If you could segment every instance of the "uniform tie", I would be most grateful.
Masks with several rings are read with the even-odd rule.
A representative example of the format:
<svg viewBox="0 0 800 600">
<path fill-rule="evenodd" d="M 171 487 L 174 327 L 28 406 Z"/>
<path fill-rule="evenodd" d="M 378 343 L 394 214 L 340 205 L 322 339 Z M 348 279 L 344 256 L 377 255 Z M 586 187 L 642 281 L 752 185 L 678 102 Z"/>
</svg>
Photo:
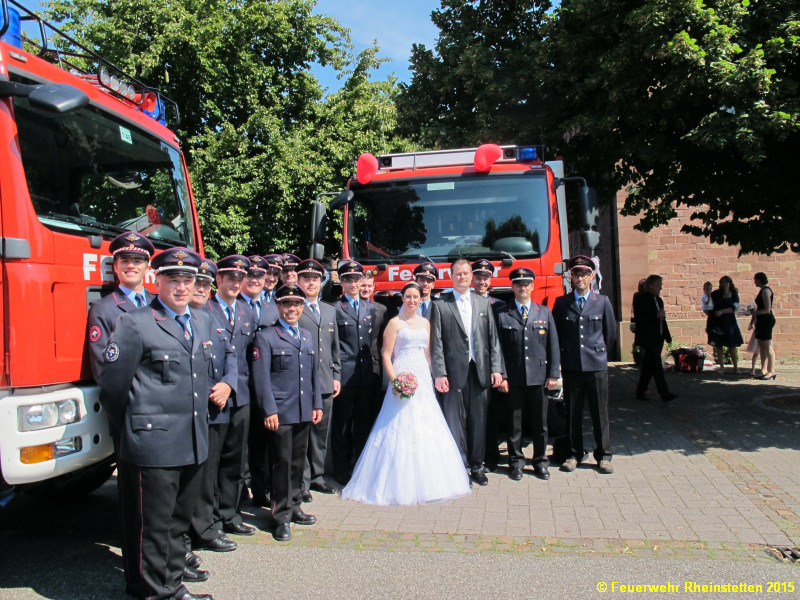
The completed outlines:
<svg viewBox="0 0 800 600">
<path fill-rule="evenodd" d="M 189 314 L 185 314 L 181 315 L 176 315 L 175 319 L 179 324 L 184 333 L 184 335 L 187 341 L 191 341 L 191 334 L 188 323 L 190 316 Z"/>
<path fill-rule="evenodd" d="M 528 312 L 528 307 L 524 305 L 520 305 L 520 312 L 523 320 L 527 320 Z"/>
<path fill-rule="evenodd" d="M 235 322 L 234 317 L 233 311 L 230 307 L 226 306 L 225 309 L 226 314 L 230 325 L 233 326 Z"/>
<path fill-rule="evenodd" d="M 353 300 L 352 305 L 356 314 L 357 315 L 358 315 L 359 309 L 359 304 L 358 300 Z"/>
<path fill-rule="evenodd" d="M 135 303 L 138 308 L 140 308 L 146 306 L 146 300 L 144 295 L 140 293 L 136 293 L 135 296 Z"/>
<path fill-rule="evenodd" d="M 586 300 L 585 297 L 581 296 L 579 299 L 579 306 L 581 313 L 585 305 Z"/>
<path fill-rule="evenodd" d="M 292 335 L 295 340 L 299 340 L 299 332 L 297 328 L 295 327 L 291 327 L 290 330 Z"/>
<path fill-rule="evenodd" d="M 315 303 L 311 303 L 310 306 L 312 313 L 317 324 L 321 323 L 320 322 L 320 316 L 317 304 Z"/>
<path fill-rule="evenodd" d="M 256 311 L 257 320 L 260 321 L 261 311 L 262 311 L 261 302 L 260 300 L 256 300 L 255 299 L 254 304 Z"/>
</svg>

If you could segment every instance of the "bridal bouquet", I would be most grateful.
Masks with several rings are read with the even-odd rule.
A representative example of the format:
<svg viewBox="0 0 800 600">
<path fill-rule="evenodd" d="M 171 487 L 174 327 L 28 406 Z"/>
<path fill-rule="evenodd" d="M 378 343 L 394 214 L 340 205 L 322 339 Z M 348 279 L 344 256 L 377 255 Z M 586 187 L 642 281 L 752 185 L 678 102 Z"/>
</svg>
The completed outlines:
<svg viewBox="0 0 800 600">
<path fill-rule="evenodd" d="M 408 399 L 412 397 L 417 389 L 418 383 L 416 376 L 412 373 L 408 372 L 400 372 L 392 381 L 392 387 L 395 393 L 399 395 L 403 399 Z"/>
</svg>

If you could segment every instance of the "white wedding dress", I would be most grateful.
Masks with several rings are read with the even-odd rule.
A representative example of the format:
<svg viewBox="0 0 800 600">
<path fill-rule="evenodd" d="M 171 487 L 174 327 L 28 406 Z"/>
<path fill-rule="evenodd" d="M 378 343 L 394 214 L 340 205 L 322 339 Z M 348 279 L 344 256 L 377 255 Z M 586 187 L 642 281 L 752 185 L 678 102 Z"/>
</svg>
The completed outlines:
<svg viewBox="0 0 800 600">
<path fill-rule="evenodd" d="M 470 494 L 469 481 L 459 451 L 447 425 L 435 396 L 429 367 L 425 355 L 429 335 L 426 329 L 403 328 L 398 331 L 395 344 L 393 365 L 396 374 L 410 372 L 416 375 L 418 382 L 416 393 L 409 399 L 402 399 L 389 388 L 386 393 L 381 410 L 355 468 L 352 478 L 341 494 L 343 498 L 379 505 L 408 505 L 434 503 Z"/>
</svg>

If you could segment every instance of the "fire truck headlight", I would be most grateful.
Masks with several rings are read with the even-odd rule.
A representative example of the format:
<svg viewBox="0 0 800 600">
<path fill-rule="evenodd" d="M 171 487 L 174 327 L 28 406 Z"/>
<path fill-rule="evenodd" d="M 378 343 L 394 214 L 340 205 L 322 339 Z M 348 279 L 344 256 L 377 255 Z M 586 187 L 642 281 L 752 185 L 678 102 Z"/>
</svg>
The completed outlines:
<svg viewBox="0 0 800 600">
<path fill-rule="evenodd" d="M 74 400 L 70 399 L 57 402 L 20 407 L 18 410 L 18 429 L 21 431 L 34 431 L 69 424 L 79 421 L 80 417 L 77 402 Z"/>
</svg>

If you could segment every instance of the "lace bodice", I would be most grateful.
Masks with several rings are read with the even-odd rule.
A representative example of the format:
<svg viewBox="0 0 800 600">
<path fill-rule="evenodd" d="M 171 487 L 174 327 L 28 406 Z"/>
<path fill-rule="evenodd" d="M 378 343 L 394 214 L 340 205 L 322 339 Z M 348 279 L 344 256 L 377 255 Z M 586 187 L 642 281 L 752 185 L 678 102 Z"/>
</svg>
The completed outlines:
<svg viewBox="0 0 800 600">
<path fill-rule="evenodd" d="M 394 349 L 394 356 L 393 363 L 396 372 L 409 371 L 414 372 L 418 377 L 422 375 L 429 379 L 430 377 L 430 370 L 424 352 L 428 345 L 429 341 L 429 334 L 426 328 L 418 329 L 414 329 L 407 327 L 399 330 L 397 334 Z"/>
</svg>

